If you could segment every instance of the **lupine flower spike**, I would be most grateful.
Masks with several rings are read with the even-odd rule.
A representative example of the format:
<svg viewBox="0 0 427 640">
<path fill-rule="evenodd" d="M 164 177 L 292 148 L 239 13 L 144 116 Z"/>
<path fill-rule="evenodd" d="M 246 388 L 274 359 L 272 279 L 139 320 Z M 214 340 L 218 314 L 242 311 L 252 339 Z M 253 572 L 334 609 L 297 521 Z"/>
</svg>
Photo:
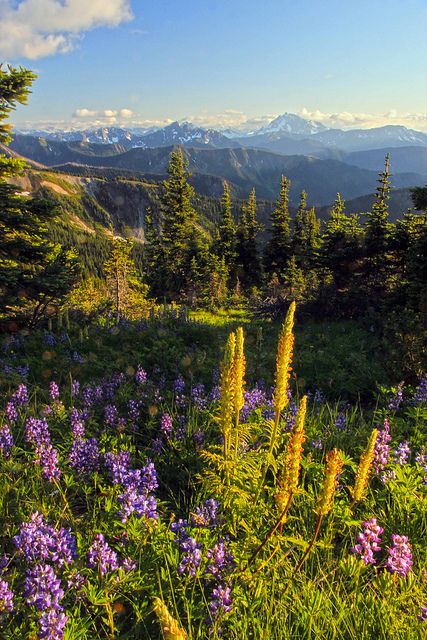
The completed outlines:
<svg viewBox="0 0 427 640">
<path fill-rule="evenodd" d="M 179 625 L 177 621 L 172 617 L 163 601 L 159 598 L 154 598 L 154 610 L 160 622 L 165 640 L 187 640 L 187 634 Z"/>
<path fill-rule="evenodd" d="M 363 499 L 366 493 L 368 487 L 369 479 L 375 457 L 375 447 L 378 434 L 378 430 L 374 429 L 371 435 L 367 446 L 361 456 L 357 472 L 353 489 L 351 490 L 352 498 L 352 506 L 357 502 Z"/>
</svg>

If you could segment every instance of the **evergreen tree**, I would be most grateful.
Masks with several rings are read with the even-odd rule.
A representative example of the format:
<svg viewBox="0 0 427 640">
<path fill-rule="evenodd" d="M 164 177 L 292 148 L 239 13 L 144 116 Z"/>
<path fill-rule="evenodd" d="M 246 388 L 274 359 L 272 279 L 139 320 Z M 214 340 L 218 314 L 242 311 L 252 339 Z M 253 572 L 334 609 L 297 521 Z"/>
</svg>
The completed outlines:
<svg viewBox="0 0 427 640">
<path fill-rule="evenodd" d="M 77 263 L 73 253 L 49 242 L 48 237 L 48 225 L 55 217 L 56 213 L 51 202 L 47 199 L 33 198 L 21 195 L 21 189 L 4 181 L 19 175 L 24 171 L 25 165 L 21 161 L 0 155 L 0 312 L 7 315 L 20 310 L 31 312 L 30 324 L 34 326 L 49 304 L 61 304 L 76 278 L 77 272 Z M 10 140 L 10 127 L 3 122 L 11 111 L 16 108 L 17 103 L 26 104 L 32 83 L 36 76 L 29 70 L 8 66 L 6 70 L 0 65 L 0 143 L 7 144 Z"/>
<path fill-rule="evenodd" d="M 234 263 L 236 255 L 236 227 L 232 212 L 232 203 L 230 191 L 227 181 L 224 181 L 224 188 L 223 195 L 221 199 L 221 210 L 218 228 L 218 237 L 216 242 L 215 251 L 219 258 L 224 258 L 225 263 L 230 270 Z"/>
<path fill-rule="evenodd" d="M 260 258 L 258 250 L 258 234 L 261 228 L 257 221 L 256 214 L 256 198 L 255 189 L 253 189 L 247 202 L 242 206 L 242 213 L 237 235 L 237 257 L 239 268 L 238 276 L 246 290 L 260 285 L 261 279 L 261 267 Z"/>
<path fill-rule="evenodd" d="M 423 187 L 417 187 L 411 190 L 411 196 L 415 209 L 426 212 L 427 214 L 427 185 Z"/>
<path fill-rule="evenodd" d="M 390 155 L 386 154 L 384 171 L 380 173 L 374 202 L 371 210 L 367 215 L 365 230 L 365 251 L 366 255 L 365 274 L 367 294 L 373 301 L 384 296 L 387 289 L 389 279 L 391 275 L 392 261 L 389 253 L 393 227 L 388 220 L 389 215 L 388 200 L 390 196 Z"/>
<path fill-rule="evenodd" d="M 271 276 L 275 273 L 278 275 L 282 273 L 285 268 L 290 257 L 291 247 L 291 235 L 289 205 L 289 199 L 290 181 L 286 176 L 282 176 L 280 193 L 279 198 L 274 209 L 271 214 L 271 237 L 266 247 L 264 259 L 264 263 L 265 271 Z"/>
<path fill-rule="evenodd" d="M 301 191 L 300 201 L 296 216 L 295 215 L 292 245 L 292 249 L 298 265 L 305 270 L 309 270 L 314 267 L 321 241 L 320 230 L 320 223 L 317 219 L 314 207 L 309 209 L 307 207 L 307 195 L 305 191 Z"/>
<path fill-rule="evenodd" d="M 361 268 L 361 248 L 362 230 L 359 224 L 357 215 L 347 215 L 344 210 L 346 205 L 338 192 L 336 200 L 325 223 L 322 239 L 321 256 L 321 264 L 332 277 L 334 284 L 334 294 L 346 292 L 355 284 L 355 279 Z"/>
<path fill-rule="evenodd" d="M 163 191 L 161 197 L 161 258 L 163 262 L 162 269 L 165 275 L 164 294 L 171 298 L 179 296 L 186 287 L 187 281 L 187 271 L 189 260 L 189 250 L 188 241 L 191 230 L 196 220 L 196 213 L 191 202 L 195 192 L 188 182 L 189 175 L 187 171 L 188 163 L 184 160 L 182 149 L 178 149 L 171 152 L 168 170 L 168 180 L 163 182 Z"/>
<path fill-rule="evenodd" d="M 147 292 L 147 286 L 142 283 L 139 277 L 131 254 L 133 247 L 133 243 L 123 238 L 117 237 L 113 239 L 110 256 L 104 265 L 104 272 L 106 279 L 108 291 L 108 296 L 112 304 L 113 309 L 118 318 L 122 316 L 126 316 L 132 318 L 136 318 L 146 311 L 148 304 L 146 296 Z"/>
</svg>

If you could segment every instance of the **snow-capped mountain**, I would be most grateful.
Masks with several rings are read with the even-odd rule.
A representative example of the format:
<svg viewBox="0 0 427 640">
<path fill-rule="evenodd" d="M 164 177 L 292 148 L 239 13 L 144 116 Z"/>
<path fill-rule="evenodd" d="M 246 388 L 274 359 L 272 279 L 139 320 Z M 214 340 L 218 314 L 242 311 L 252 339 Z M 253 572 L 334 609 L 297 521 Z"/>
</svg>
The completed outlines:
<svg viewBox="0 0 427 640">
<path fill-rule="evenodd" d="M 21 130 L 17 129 L 16 133 L 23 135 L 27 135 L 46 139 L 47 140 L 62 142 L 82 142 L 94 144 L 119 144 L 127 149 L 144 147 L 141 133 L 135 133 L 130 130 L 123 129 L 119 127 L 101 127 L 83 130 L 75 129 L 64 131 L 54 129 L 50 130 Z"/>
<path fill-rule="evenodd" d="M 307 120 L 295 114 L 289 113 L 285 113 L 277 117 L 267 125 L 259 129 L 255 133 L 256 135 L 283 134 L 290 136 L 310 136 L 318 133 L 322 131 L 326 131 L 327 127 L 321 123 L 313 120 Z"/>
<path fill-rule="evenodd" d="M 364 150 L 391 147 L 414 146 L 427 146 L 427 134 L 399 125 L 388 125 L 369 129 L 354 129 L 345 131 L 337 129 L 330 129 L 326 131 L 315 134 L 315 139 L 324 145 L 330 147 L 334 147 L 346 151 Z"/>
<path fill-rule="evenodd" d="M 165 127 L 143 137 L 142 139 L 146 147 L 153 148 L 174 145 L 180 145 L 198 148 L 227 148 L 241 146 L 236 142 L 228 138 L 222 133 L 214 129 L 207 129 L 196 126 L 188 122 L 184 122 L 180 123 L 176 121 Z"/>
</svg>

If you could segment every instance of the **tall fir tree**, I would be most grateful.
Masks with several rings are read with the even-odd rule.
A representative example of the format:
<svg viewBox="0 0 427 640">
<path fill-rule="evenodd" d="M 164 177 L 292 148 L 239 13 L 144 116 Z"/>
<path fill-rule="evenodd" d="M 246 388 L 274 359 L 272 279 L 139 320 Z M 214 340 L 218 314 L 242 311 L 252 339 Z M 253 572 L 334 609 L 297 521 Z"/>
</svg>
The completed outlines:
<svg viewBox="0 0 427 640">
<path fill-rule="evenodd" d="M 243 206 L 241 224 L 242 228 L 240 238 L 241 243 L 238 251 L 240 260 L 242 281 L 245 289 L 248 291 L 255 287 L 259 287 L 261 282 L 261 264 L 258 246 L 258 235 L 261 228 L 257 220 L 257 206 L 255 189 L 252 189 L 247 203 Z"/>
<path fill-rule="evenodd" d="M 393 262 L 390 254 L 393 226 L 389 221 L 389 211 L 388 202 L 390 195 L 390 155 L 386 154 L 384 170 L 379 175 L 378 185 L 371 210 L 367 215 L 365 227 L 365 252 L 366 256 L 365 267 L 365 279 L 367 294 L 374 302 L 375 298 L 379 301 L 386 293 L 393 268 Z"/>
<path fill-rule="evenodd" d="M 171 299 L 178 297 L 185 291 L 187 285 L 188 265 L 191 260 L 189 256 L 189 240 L 197 215 L 192 205 L 192 199 L 195 192 L 188 182 L 189 175 L 187 170 L 188 164 L 184 159 L 182 149 L 178 149 L 171 152 L 168 169 L 168 180 L 163 182 L 163 191 L 161 197 L 161 255 L 162 263 L 161 270 L 164 275 L 164 295 Z"/>
<path fill-rule="evenodd" d="M 264 261 L 264 268 L 266 273 L 271 277 L 274 273 L 279 276 L 282 274 L 290 258 L 291 250 L 291 231 L 289 207 L 289 193 L 291 182 L 286 176 L 282 176 L 280 194 L 276 205 L 271 214 L 271 236 L 265 250 Z"/>
<path fill-rule="evenodd" d="M 44 312 L 48 305 L 62 303 L 77 277 L 77 262 L 74 252 L 62 249 L 60 245 L 51 244 L 48 238 L 48 226 L 57 214 L 52 203 L 47 199 L 35 198 L 24 196 L 19 188 L 10 183 L 15 178 L 23 173 L 25 166 L 23 162 L 1 155 L 0 160 L 0 312 L 4 315 L 9 315 L 20 310 L 30 313 L 29 325 L 34 325 Z M 0 142 L 7 145 L 10 140 L 10 126 L 3 122 L 18 104 L 26 104 L 36 74 L 24 68 L 4 67 L 0 65 Z"/>
<path fill-rule="evenodd" d="M 354 297 L 355 290 L 358 283 L 362 264 L 362 239 L 363 231 L 360 225 L 356 214 L 346 215 L 345 210 L 345 204 L 339 193 L 325 223 L 324 227 L 320 257 L 320 263 L 325 271 L 324 279 L 332 278 L 333 286 L 333 295 L 328 295 L 330 303 L 342 305 L 345 297 L 347 304 L 351 303 L 350 298 Z"/>
<path fill-rule="evenodd" d="M 215 245 L 215 252 L 219 258 L 223 258 L 227 267 L 231 271 L 234 265 L 236 256 L 236 227 L 232 211 L 232 201 L 228 183 L 224 180 L 224 189 L 221 201 L 221 209 L 217 232 L 217 239 Z"/>
<path fill-rule="evenodd" d="M 318 251 L 321 243 L 320 228 L 320 221 L 317 219 L 314 207 L 307 209 L 307 195 L 305 191 L 301 191 L 299 206 L 294 221 L 292 244 L 292 250 L 298 264 L 304 271 L 313 269 L 316 263 Z"/>
</svg>

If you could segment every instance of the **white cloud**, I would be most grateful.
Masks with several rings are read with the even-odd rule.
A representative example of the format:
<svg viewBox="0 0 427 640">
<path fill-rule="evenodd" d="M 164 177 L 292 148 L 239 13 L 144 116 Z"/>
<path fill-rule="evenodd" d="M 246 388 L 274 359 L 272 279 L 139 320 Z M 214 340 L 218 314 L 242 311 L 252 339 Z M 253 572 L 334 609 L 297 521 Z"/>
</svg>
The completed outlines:
<svg viewBox="0 0 427 640">
<path fill-rule="evenodd" d="M 133 115 L 133 111 L 129 109 L 125 108 L 124 108 L 120 110 L 119 113 L 120 118 L 127 119 L 131 118 Z"/>
<path fill-rule="evenodd" d="M 427 130 L 427 113 L 400 113 L 395 109 L 391 109 L 387 112 L 383 113 L 344 112 L 327 113 L 317 110 L 311 110 L 304 108 L 298 113 L 304 118 L 319 121 L 331 128 L 342 128 L 346 129 L 361 128 L 365 129 L 393 124 L 405 126 L 409 128 Z"/>
<path fill-rule="evenodd" d="M 67 53 L 73 49 L 79 36 L 86 31 L 103 26 L 115 27 L 132 18 L 130 0 L 22 0 L 17 4 L 15 0 L 0 0 L 0 56 L 10 59 L 21 58 L 35 59 L 59 53 Z"/>
</svg>

